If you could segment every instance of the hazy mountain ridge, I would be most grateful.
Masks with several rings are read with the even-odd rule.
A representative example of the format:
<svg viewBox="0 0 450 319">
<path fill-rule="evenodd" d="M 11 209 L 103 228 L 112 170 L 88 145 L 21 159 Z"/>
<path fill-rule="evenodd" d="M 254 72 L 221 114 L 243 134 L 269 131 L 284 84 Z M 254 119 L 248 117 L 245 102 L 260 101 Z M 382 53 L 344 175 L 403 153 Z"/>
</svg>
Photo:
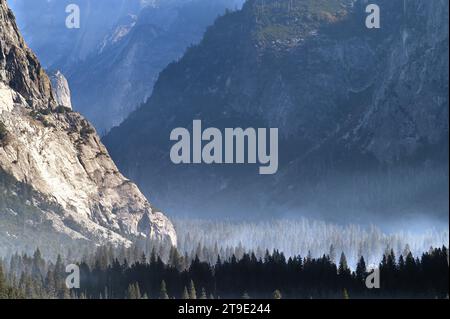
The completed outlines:
<svg viewBox="0 0 450 319">
<path fill-rule="evenodd" d="M 98 45 L 110 32 L 112 27 L 129 14 L 138 14 L 143 7 L 149 4 L 149 1 L 135 0 L 79 0 L 75 1 L 67 0 L 50 1 L 44 0 L 8 0 L 8 3 L 16 15 L 22 33 L 28 44 L 38 56 L 45 69 L 59 69 L 65 74 L 75 64 L 84 59 L 98 49 Z M 70 29 L 66 27 L 66 19 L 68 15 L 65 8 L 72 3 L 80 7 L 80 29 Z"/>
<path fill-rule="evenodd" d="M 206 0 L 163 2 L 158 6 L 143 8 L 137 16 L 130 16 L 116 26 L 111 34 L 101 46 L 101 50 L 90 55 L 87 59 L 73 67 L 67 74 L 72 87 L 74 104 L 79 111 L 90 119 L 100 132 L 106 132 L 114 126 L 119 125 L 126 117 L 149 97 L 160 72 L 171 62 L 180 58 L 189 46 L 199 42 L 207 26 L 213 23 L 215 18 L 238 1 L 228 0 L 212 1 Z"/>
<path fill-rule="evenodd" d="M 388 215 L 419 212 L 444 217 L 448 214 L 448 182 L 448 3 L 444 1 L 375 1 L 381 8 L 383 25 L 379 31 L 365 28 L 365 2 L 333 1 L 279 1 L 248 1 L 242 10 L 220 18 L 208 30 L 200 44 L 190 49 L 181 60 L 168 66 L 161 74 L 149 101 L 130 116 L 119 128 L 112 130 L 104 140 L 114 159 L 126 175 L 136 180 L 143 190 L 158 188 L 153 194 L 161 203 L 170 197 L 179 199 L 178 212 L 211 211 L 255 212 L 260 213 L 306 210 L 313 214 L 317 207 L 326 202 L 327 215 L 336 213 L 335 219 L 343 216 L 334 210 L 366 211 L 376 214 L 378 210 Z M 257 176 L 252 167 L 174 166 L 168 156 L 170 148 L 169 136 L 172 129 L 178 127 L 192 127 L 192 119 L 201 119 L 205 126 L 223 127 L 278 127 L 280 131 L 280 172 L 274 178 Z"/>
<path fill-rule="evenodd" d="M 161 213 L 154 210 L 136 186 L 121 175 L 93 128 L 82 116 L 65 107 L 59 106 L 52 91 L 50 81 L 33 52 L 27 47 L 18 30 L 13 14 L 8 8 L 5 0 L 0 0 L 0 122 L 1 126 L 0 155 L 1 199 L 0 204 L 1 242 L 9 243 L 4 247 L 31 245 L 60 236 L 66 239 L 77 239 L 96 244 L 110 243 L 127 245 L 139 235 L 176 243 L 176 234 L 170 221 Z M 21 233 L 22 226 L 29 231 L 25 234 Z M 58 246 L 62 242 L 54 242 Z"/>
<path fill-rule="evenodd" d="M 67 78 L 71 87 L 74 109 L 80 112 L 90 120 L 101 134 L 108 132 L 112 127 L 121 123 L 126 117 L 149 97 L 159 73 L 171 62 L 180 58 L 189 46 L 199 42 L 207 26 L 211 25 L 216 17 L 227 9 L 239 8 L 244 0 L 164 0 L 160 1 L 124 0 L 82 0 L 76 1 L 10 0 L 13 9 L 18 15 L 18 22 L 26 40 L 42 61 L 45 68 L 52 70 L 60 70 Z M 73 3 L 80 7 L 80 29 L 68 29 L 65 25 L 65 20 L 68 15 L 65 11 L 66 6 Z"/>
</svg>

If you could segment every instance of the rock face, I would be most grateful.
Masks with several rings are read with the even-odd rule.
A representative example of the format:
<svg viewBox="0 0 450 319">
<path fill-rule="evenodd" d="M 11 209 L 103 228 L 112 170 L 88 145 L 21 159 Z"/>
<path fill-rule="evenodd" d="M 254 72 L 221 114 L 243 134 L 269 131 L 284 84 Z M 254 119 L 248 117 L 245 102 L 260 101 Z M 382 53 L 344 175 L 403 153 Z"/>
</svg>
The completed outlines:
<svg viewBox="0 0 450 319">
<path fill-rule="evenodd" d="M 52 85 L 52 90 L 58 105 L 63 106 L 67 108 L 72 109 L 71 94 L 68 82 L 64 75 L 59 71 L 57 71 L 49 74 Z"/>
<path fill-rule="evenodd" d="M 380 6 L 383 23 L 380 30 L 366 28 L 365 1 L 326 0 L 266 1 L 251 0 L 246 2 L 242 10 L 222 16 L 206 33 L 200 44 L 190 49 L 180 61 L 172 64 L 161 73 L 150 100 L 135 112 L 118 128 L 103 138 L 113 158 L 125 174 L 133 178 L 144 191 L 154 189 L 153 182 L 159 185 L 158 194 L 152 193 L 154 199 L 165 201 L 168 197 L 181 199 L 180 214 L 185 210 L 210 212 L 222 206 L 221 213 L 240 212 L 263 214 L 283 213 L 289 211 L 305 213 L 319 212 L 340 220 L 345 215 L 358 216 L 392 216 L 419 211 L 448 218 L 448 85 L 448 0 L 424 1 L 379 0 L 374 2 Z M 172 144 L 169 140 L 171 130 L 177 127 L 191 128 L 193 119 L 201 119 L 204 125 L 222 129 L 228 127 L 277 127 L 280 135 L 280 172 L 271 178 L 258 176 L 255 167 L 198 165 L 178 166 L 171 163 L 169 154 Z"/>
<path fill-rule="evenodd" d="M 50 82 L 39 65 L 34 55 L 24 42 L 20 34 L 14 21 L 14 17 L 11 11 L 7 10 L 5 1 L 2 1 L 0 15 L 1 19 L 0 32 L 1 49 L 0 54 L 0 81 L 25 98 L 26 102 L 34 109 L 52 107 L 53 99 Z"/>
<path fill-rule="evenodd" d="M 11 244 L 15 241 L 20 245 L 26 236 L 31 241 L 23 244 L 35 245 L 33 236 L 4 228 L 9 216 L 14 216 L 27 224 L 33 223 L 36 232 L 41 227 L 69 238 L 100 244 L 104 243 L 127 244 L 140 235 L 157 240 L 166 240 L 175 245 L 177 236 L 171 223 L 162 213 L 154 210 L 135 184 L 123 177 L 117 169 L 93 128 L 83 117 L 66 107 L 60 108 L 58 104 L 68 105 L 68 94 L 57 95 L 66 87 L 62 77 L 58 76 L 56 95 L 62 103 L 58 103 L 52 90 L 50 81 L 35 56 L 26 45 L 18 31 L 13 14 L 8 8 L 5 0 L 0 0 L 0 123 L 5 133 L 0 146 L 0 213 L 0 240 L 8 233 L 6 243 Z M 32 222 L 28 219 L 28 211 L 32 211 L 35 217 Z"/>
</svg>

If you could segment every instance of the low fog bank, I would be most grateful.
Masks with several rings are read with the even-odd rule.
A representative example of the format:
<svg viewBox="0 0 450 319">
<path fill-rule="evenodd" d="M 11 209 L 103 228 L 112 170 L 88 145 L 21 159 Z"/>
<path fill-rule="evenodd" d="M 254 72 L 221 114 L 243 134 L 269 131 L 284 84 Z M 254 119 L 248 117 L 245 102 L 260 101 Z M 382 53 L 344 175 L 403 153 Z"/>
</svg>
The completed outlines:
<svg viewBox="0 0 450 319">
<path fill-rule="evenodd" d="M 217 250 L 222 257 L 227 258 L 232 253 L 236 253 L 237 257 L 245 251 L 254 251 L 258 257 L 263 257 L 266 251 L 278 250 L 287 256 L 318 257 L 329 255 L 333 260 L 338 262 L 340 254 L 344 251 L 350 266 L 355 266 L 359 257 L 364 256 L 369 265 L 377 265 L 380 261 L 380 257 L 387 252 L 393 250 L 397 258 L 401 255 L 405 256 L 410 252 L 415 256 L 419 256 L 433 247 L 449 246 L 449 226 L 442 224 L 427 224 L 420 221 L 407 224 L 399 224 L 395 231 L 384 231 L 376 226 L 363 226 L 352 224 L 342 225 L 304 218 L 290 219 L 286 218 L 248 222 L 208 220 L 176 219 L 175 224 L 179 237 L 178 249 L 191 254 L 201 247 Z"/>
</svg>

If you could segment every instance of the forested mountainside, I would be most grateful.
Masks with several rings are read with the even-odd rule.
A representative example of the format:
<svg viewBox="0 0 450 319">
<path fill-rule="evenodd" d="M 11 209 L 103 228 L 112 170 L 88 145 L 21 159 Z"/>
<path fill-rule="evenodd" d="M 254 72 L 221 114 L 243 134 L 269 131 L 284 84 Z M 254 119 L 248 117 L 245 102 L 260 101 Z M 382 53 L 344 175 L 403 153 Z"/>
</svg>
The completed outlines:
<svg viewBox="0 0 450 319">
<path fill-rule="evenodd" d="M 10 248 L 19 250 L 40 245 L 47 251 L 56 251 L 66 244 L 115 244 L 130 245 L 135 238 L 142 236 L 176 244 L 176 235 L 172 224 L 162 213 L 154 209 L 134 184 L 120 173 L 90 123 L 80 115 L 66 106 L 57 104 L 50 81 L 34 53 L 28 48 L 17 27 L 14 16 L 4 0 L 0 0 L 0 255 Z"/>
<path fill-rule="evenodd" d="M 366 1 L 322 0 L 284 0 L 262 1 L 250 0 L 239 10 L 220 17 L 206 33 L 200 44 L 189 49 L 180 61 L 170 64 L 160 75 L 150 99 L 117 128 L 113 130 L 103 139 L 114 159 L 125 175 L 135 180 L 147 195 L 151 193 L 156 202 L 171 205 L 171 211 L 181 215 L 198 214 L 222 216 L 270 216 L 289 213 L 366 223 L 398 218 L 420 217 L 448 221 L 448 0 L 423 1 L 381 0 L 373 1 L 380 6 L 382 25 L 380 29 L 367 29 L 366 22 Z M 240 165 L 173 165 L 169 157 L 171 131 L 177 127 L 191 128 L 194 119 L 202 120 L 203 126 L 222 129 L 228 127 L 279 127 L 280 141 L 280 170 L 275 176 L 258 176 L 256 167 Z"/>
</svg>

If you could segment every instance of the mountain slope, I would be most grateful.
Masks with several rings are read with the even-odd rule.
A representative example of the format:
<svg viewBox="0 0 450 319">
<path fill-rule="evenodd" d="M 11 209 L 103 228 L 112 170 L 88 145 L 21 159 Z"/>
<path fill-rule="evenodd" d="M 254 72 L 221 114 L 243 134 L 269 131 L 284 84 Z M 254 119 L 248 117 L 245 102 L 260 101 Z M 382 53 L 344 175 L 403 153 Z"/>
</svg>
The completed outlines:
<svg viewBox="0 0 450 319">
<path fill-rule="evenodd" d="M 207 26 L 213 23 L 214 19 L 238 1 L 230 0 L 211 1 L 207 0 L 162 2 L 157 6 L 149 6 L 145 8 L 136 16 L 132 16 L 122 20 L 114 29 L 110 36 L 102 43 L 99 51 L 93 54 L 70 70 L 67 74 L 73 93 L 73 100 L 77 110 L 90 119 L 99 132 L 107 132 L 114 126 L 119 125 L 125 118 L 151 95 L 152 89 L 159 73 L 171 62 L 180 58 L 186 49 L 200 40 Z"/>
<path fill-rule="evenodd" d="M 366 29 L 364 1 L 342 1 L 277 0 L 273 1 L 248 1 L 241 10 L 218 19 L 199 45 L 189 50 L 181 60 L 168 66 L 160 75 L 151 98 L 119 127 L 105 137 L 104 141 L 116 162 L 126 175 L 132 177 L 145 192 L 158 183 L 158 192 L 153 194 L 157 201 L 163 201 L 170 197 L 179 199 L 178 212 L 182 214 L 202 211 L 206 214 L 217 210 L 220 214 L 274 215 L 289 212 L 326 216 L 333 219 L 372 220 L 418 213 L 448 219 L 448 182 L 448 30 L 448 1 L 374 1 L 381 6 L 383 25 L 379 30 Z M 175 166 L 170 161 L 170 131 L 177 127 L 192 128 L 193 119 L 201 119 L 205 127 L 277 127 L 280 132 L 280 172 L 272 177 L 257 176 L 256 166 Z"/>
<path fill-rule="evenodd" d="M 146 236 L 176 244 L 176 235 L 172 224 L 162 213 L 154 211 L 146 199 L 135 185 L 120 174 L 92 127 L 83 117 L 67 108 L 58 105 L 52 92 L 50 81 L 33 53 L 25 44 L 17 28 L 13 14 L 8 8 L 5 0 L 0 0 L 0 127 L 0 175 L 1 179 L 0 214 L 0 241 L 7 242 L 9 246 L 33 246 L 44 236 L 53 236 L 57 233 L 71 239 L 77 239 L 97 244 L 104 243 L 127 244 L 138 236 Z M 19 223 L 13 230 L 6 227 L 11 220 L 8 216 L 15 216 L 12 220 L 34 225 L 30 233 L 22 234 L 16 229 L 22 229 Z M 30 211 L 33 217 L 27 218 Z"/>
</svg>

